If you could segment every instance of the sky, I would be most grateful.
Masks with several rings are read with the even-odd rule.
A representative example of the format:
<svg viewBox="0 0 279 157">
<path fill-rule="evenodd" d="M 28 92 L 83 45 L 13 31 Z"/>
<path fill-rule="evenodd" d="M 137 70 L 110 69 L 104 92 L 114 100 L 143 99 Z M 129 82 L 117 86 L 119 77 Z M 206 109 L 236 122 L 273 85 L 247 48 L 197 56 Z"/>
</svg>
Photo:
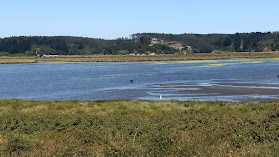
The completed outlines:
<svg viewBox="0 0 279 157">
<path fill-rule="evenodd" d="M 256 32 L 279 31 L 279 14 L 278 10 L 279 0 L 183 0 L 0 0 L 0 37 L 21 36 L 75 36 L 95 38 L 112 39 L 120 37 L 128 37 L 132 34 L 139 33 L 171 33 L 175 34 L 192 33 L 202 34 L 215 33 L 219 33 Z"/>
</svg>

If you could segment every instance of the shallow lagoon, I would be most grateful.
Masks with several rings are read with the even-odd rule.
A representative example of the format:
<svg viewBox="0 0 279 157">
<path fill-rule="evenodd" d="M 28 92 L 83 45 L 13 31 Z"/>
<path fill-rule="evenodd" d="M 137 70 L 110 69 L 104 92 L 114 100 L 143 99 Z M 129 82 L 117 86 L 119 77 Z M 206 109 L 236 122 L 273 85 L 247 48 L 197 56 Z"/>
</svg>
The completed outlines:
<svg viewBox="0 0 279 157">
<path fill-rule="evenodd" d="M 255 102 L 265 100 L 275 100 L 279 99 L 279 82 L 278 78 L 279 70 L 279 58 L 273 59 L 247 59 L 225 60 L 178 61 L 142 62 L 112 63 L 68 63 L 42 62 L 34 64 L 0 65 L 0 99 L 50 100 L 62 101 L 75 100 L 121 100 L 125 99 L 134 100 L 160 100 L 160 94 L 164 100 L 176 99 L 184 101 L 188 100 L 213 101 L 250 101 Z M 134 79 L 134 83 L 129 82 Z"/>
</svg>

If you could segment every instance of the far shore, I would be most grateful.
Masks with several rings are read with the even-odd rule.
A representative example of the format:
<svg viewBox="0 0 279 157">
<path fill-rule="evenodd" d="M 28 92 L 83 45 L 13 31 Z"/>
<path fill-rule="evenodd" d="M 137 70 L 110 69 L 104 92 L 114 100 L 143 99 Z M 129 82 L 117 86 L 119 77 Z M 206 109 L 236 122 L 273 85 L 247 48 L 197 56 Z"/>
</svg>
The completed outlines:
<svg viewBox="0 0 279 157">
<path fill-rule="evenodd" d="M 243 52 L 239 53 L 233 52 L 235 53 L 214 53 L 206 54 L 206 53 L 179 55 L 139 55 L 134 56 L 120 55 L 61 55 L 53 57 L 5 57 L 7 56 L 0 57 L 0 64 L 17 64 L 32 63 L 36 63 L 39 61 L 46 61 L 69 62 L 126 62 L 149 61 L 162 61 L 195 60 L 210 60 L 229 59 L 252 58 L 279 58 L 279 53 L 272 52 L 268 53 L 260 52 L 255 53 L 251 53 Z"/>
</svg>

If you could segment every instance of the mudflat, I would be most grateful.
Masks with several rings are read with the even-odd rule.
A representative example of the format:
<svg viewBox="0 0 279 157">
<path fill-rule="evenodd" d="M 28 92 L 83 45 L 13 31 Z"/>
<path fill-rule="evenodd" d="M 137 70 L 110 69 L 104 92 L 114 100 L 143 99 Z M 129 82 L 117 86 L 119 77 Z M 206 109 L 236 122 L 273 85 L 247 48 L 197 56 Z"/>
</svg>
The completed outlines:
<svg viewBox="0 0 279 157">
<path fill-rule="evenodd" d="M 275 101 L 279 99 L 279 85 L 277 84 L 270 84 L 240 83 L 217 83 L 206 85 L 201 85 L 192 83 L 190 84 L 162 84 L 161 83 L 160 88 L 173 88 L 178 89 L 177 93 L 188 95 L 190 94 L 195 96 L 194 97 L 198 99 L 199 97 L 208 96 L 206 97 L 212 96 L 216 97 L 221 96 L 251 96 L 256 95 L 254 96 L 260 95 L 265 97 L 263 98 L 253 97 L 259 102 L 266 102 Z M 240 99 L 240 101 L 250 101 L 250 99 Z"/>
</svg>

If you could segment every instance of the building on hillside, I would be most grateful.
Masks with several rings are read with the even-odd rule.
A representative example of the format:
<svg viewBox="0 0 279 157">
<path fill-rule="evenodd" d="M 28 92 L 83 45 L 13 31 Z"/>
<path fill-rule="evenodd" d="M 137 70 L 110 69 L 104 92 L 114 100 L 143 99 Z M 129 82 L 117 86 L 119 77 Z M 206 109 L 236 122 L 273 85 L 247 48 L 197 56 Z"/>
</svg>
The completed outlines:
<svg viewBox="0 0 279 157">
<path fill-rule="evenodd" d="M 151 44 L 159 44 L 159 40 L 156 38 L 152 38 L 151 40 Z"/>
<path fill-rule="evenodd" d="M 148 55 L 153 55 L 151 56 L 156 55 L 156 53 L 148 51 L 147 54 Z"/>
<path fill-rule="evenodd" d="M 53 57 L 54 58 L 60 56 L 58 55 L 46 55 L 44 53 L 42 57 L 46 57 L 50 58 Z"/>
</svg>

